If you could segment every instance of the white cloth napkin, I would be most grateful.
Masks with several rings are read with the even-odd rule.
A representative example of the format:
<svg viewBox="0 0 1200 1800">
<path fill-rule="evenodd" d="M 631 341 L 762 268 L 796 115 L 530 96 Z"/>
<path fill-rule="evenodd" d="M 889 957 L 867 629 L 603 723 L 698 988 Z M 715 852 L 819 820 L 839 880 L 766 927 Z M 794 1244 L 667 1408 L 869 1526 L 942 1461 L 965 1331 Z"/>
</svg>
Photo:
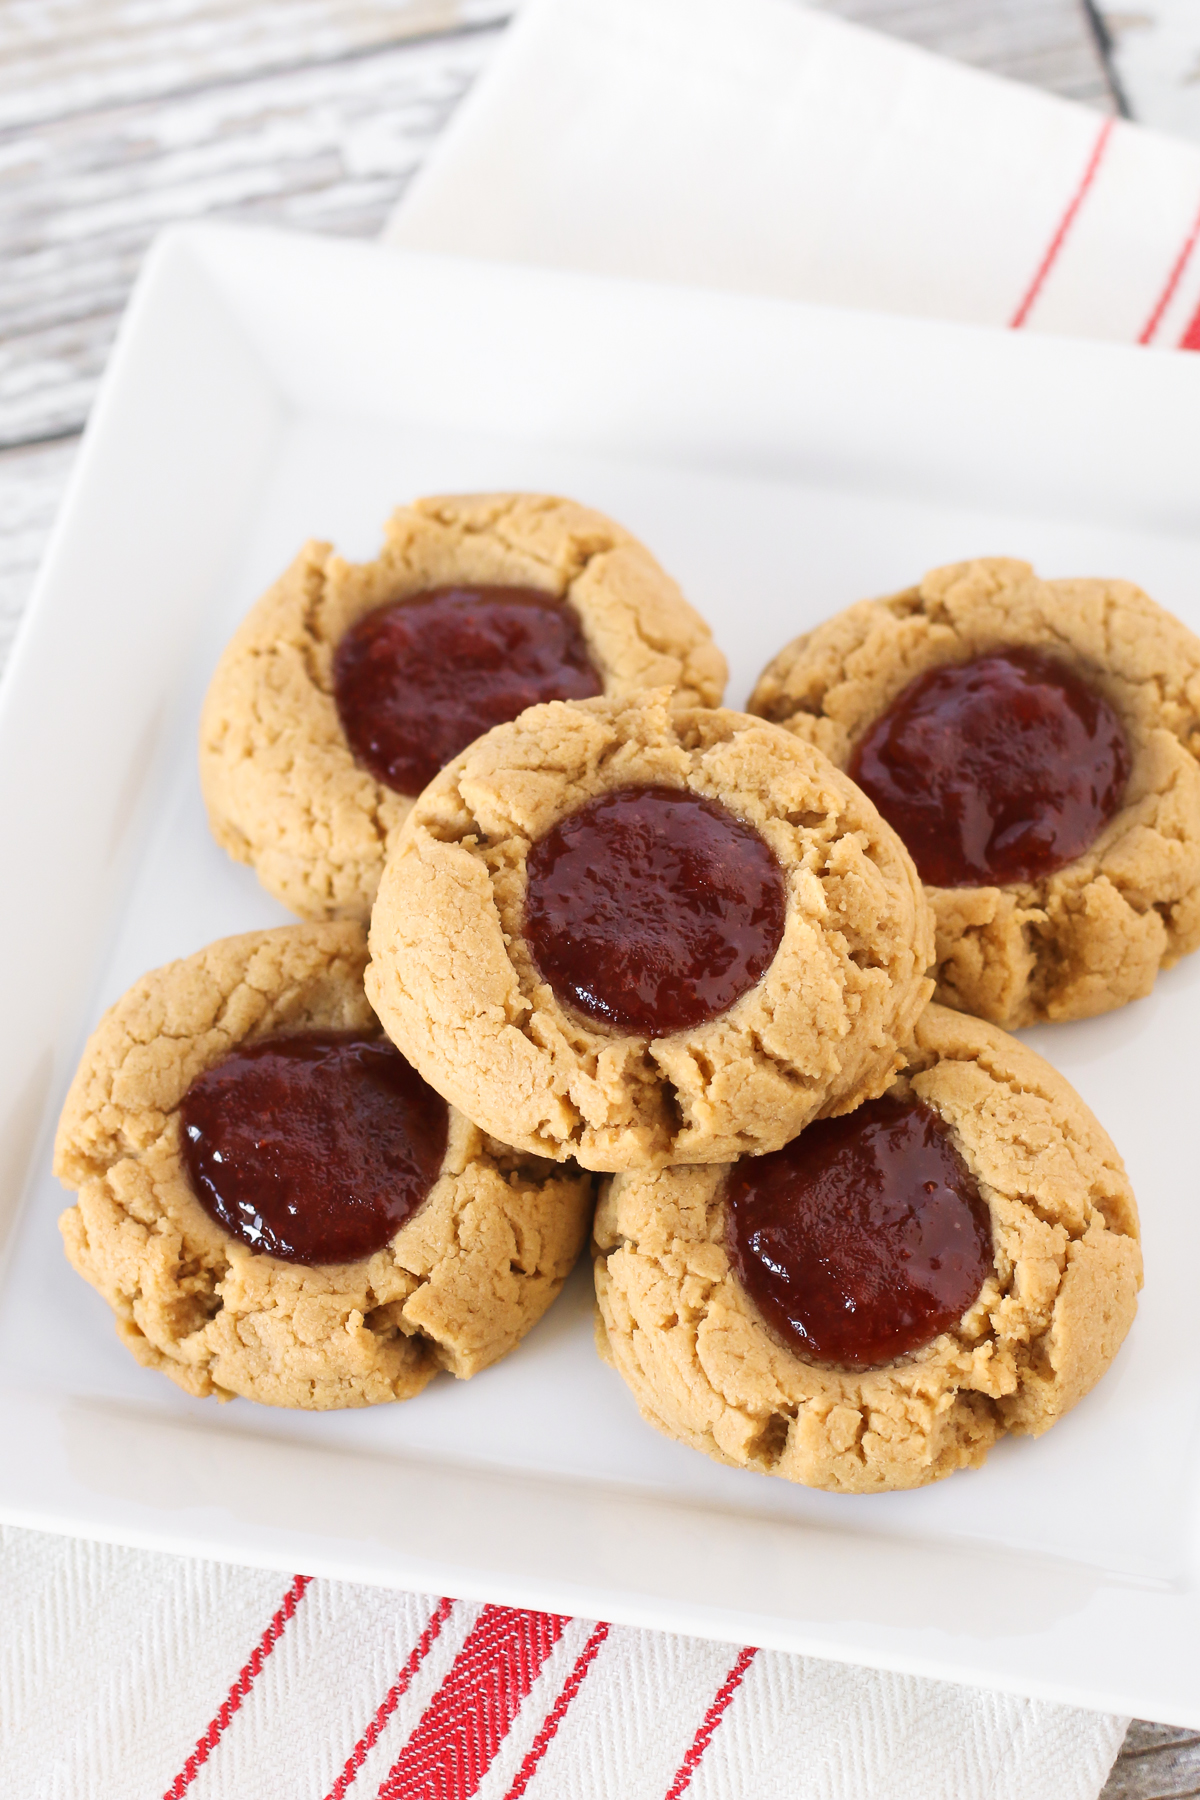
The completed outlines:
<svg viewBox="0 0 1200 1800">
<path fill-rule="evenodd" d="M 1200 348 L 1200 149 L 946 60 L 785 0 L 530 0 L 500 53 L 468 98 L 384 233 L 396 244 L 700 284 L 850 306 Z"/>
</svg>

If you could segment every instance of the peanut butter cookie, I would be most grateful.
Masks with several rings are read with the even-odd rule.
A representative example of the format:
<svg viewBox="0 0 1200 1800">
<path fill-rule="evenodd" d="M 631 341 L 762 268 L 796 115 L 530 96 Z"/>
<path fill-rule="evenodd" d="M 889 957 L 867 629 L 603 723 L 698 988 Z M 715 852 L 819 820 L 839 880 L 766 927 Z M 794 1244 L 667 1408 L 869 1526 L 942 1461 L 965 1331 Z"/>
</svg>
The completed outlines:
<svg viewBox="0 0 1200 1800">
<path fill-rule="evenodd" d="M 812 1126 L 778 1158 L 624 1173 L 614 1177 L 596 1212 L 595 1251 L 599 1349 L 628 1383 L 648 1423 L 719 1460 L 832 1491 L 864 1493 L 920 1486 L 981 1461 L 1004 1432 L 1039 1435 L 1087 1393 L 1109 1366 L 1133 1319 L 1142 1274 L 1136 1206 L 1119 1154 L 1068 1082 L 1024 1045 L 983 1021 L 931 1004 L 918 1022 L 908 1068 L 883 1098 L 852 1114 Z M 786 1206 L 772 1214 L 772 1185 L 781 1178 Z"/>
<path fill-rule="evenodd" d="M 627 698 L 539 705 L 486 735 L 441 772 L 415 805 L 385 870 L 372 920 L 367 993 L 390 1035 L 428 1082 L 487 1129 L 530 1152 L 609 1171 L 682 1161 L 717 1162 L 779 1147 L 811 1119 L 882 1090 L 927 995 L 933 926 L 911 859 L 868 801 L 823 755 L 777 727 L 727 710 L 680 709 L 668 689 Z"/>
<path fill-rule="evenodd" d="M 510 1351 L 553 1301 L 585 1241 L 592 1200 L 589 1177 L 526 1158 L 492 1140 L 431 1093 L 382 1036 L 363 990 L 365 932 L 356 922 L 330 922 L 231 937 L 144 977 L 110 1010 L 89 1042 L 59 1122 L 55 1171 L 79 1196 L 61 1222 L 68 1258 L 114 1309 L 119 1336 L 141 1364 L 162 1370 L 188 1393 L 314 1409 L 358 1406 L 413 1396 L 441 1369 L 466 1378 Z"/>
<path fill-rule="evenodd" d="M 1006 1026 L 1092 1016 L 1149 993 L 1157 973 L 1200 945 L 1200 640 L 1131 583 L 1113 580 L 1039 580 L 1025 562 L 995 557 L 934 570 L 916 588 L 852 607 L 785 648 L 763 672 L 749 708 L 817 746 L 867 788 L 914 854 L 937 919 L 937 998 Z"/>
</svg>

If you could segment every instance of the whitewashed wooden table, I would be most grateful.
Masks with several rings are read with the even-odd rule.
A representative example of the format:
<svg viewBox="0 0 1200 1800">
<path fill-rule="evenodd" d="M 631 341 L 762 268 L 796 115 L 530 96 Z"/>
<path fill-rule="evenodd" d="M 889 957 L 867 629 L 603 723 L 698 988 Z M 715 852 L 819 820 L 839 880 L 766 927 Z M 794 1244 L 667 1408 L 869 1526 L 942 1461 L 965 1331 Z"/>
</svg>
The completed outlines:
<svg viewBox="0 0 1200 1800">
<path fill-rule="evenodd" d="M 164 223 L 206 215 L 242 218 L 360 237 L 374 236 L 498 42 L 512 8 L 505 0 L 0 0 L 0 669 L 25 600 L 124 301 L 149 241 Z M 828 10 L 1099 108 L 1200 137 L 1200 0 L 1147 0 L 1100 13 L 1085 0 L 824 0 Z M 1103 1800 L 1177 1800 L 1200 1795 L 1200 1735 L 1136 1721 L 1105 1789 Z"/>
</svg>

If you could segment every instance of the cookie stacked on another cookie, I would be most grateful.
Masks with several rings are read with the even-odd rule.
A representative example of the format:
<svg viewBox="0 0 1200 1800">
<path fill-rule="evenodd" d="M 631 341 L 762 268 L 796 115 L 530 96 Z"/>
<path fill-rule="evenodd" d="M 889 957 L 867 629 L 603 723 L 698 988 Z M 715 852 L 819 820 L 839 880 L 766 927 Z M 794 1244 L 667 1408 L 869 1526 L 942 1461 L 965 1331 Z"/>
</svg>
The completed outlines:
<svg viewBox="0 0 1200 1800">
<path fill-rule="evenodd" d="M 778 728 L 728 710 L 680 707 L 669 689 L 610 700 L 539 705 L 478 741 L 440 773 L 416 803 L 387 865 L 372 919 L 368 993 L 386 1029 L 427 1080 L 489 1130 L 528 1150 L 607 1172 L 775 1150 L 820 1113 L 846 1108 L 888 1084 L 927 993 L 933 925 L 909 856 L 870 803 L 825 757 Z"/>
</svg>

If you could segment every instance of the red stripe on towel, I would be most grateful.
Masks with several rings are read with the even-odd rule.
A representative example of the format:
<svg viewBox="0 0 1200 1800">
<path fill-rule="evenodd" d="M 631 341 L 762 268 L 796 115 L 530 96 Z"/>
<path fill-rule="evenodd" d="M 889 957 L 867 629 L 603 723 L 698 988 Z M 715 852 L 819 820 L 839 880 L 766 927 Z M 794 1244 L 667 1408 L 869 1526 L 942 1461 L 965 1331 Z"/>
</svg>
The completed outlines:
<svg viewBox="0 0 1200 1800">
<path fill-rule="evenodd" d="M 757 1651 L 756 1647 L 745 1647 L 740 1652 L 708 1710 L 684 1759 L 666 1795 L 664 1800 L 678 1800 L 688 1787 L 712 1737 Z"/>
<path fill-rule="evenodd" d="M 1198 213 L 1170 272 L 1163 289 L 1137 341 L 1143 345 L 1150 343 L 1175 292 L 1200 235 L 1200 213 Z"/>
<path fill-rule="evenodd" d="M 1086 196 L 1094 180 L 1117 121 L 1110 117 L 1104 123 L 1096 139 L 1089 160 L 1078 185 L 1060 220 L 1056 230 L 1028 289 L 1010 322 L 1010 328 L 1017 329 L 1024 325 L 1061 251 Z"/>
<path fill-rule="evenodd" d="M 484 1609 L 426 1711 L 379 1790 L 377 1800 L 472 1800 L 542 1667 L 569 1620 L 564 1617 L 490 1605 Z"/>
<path fill-rule="evenodd" d="M 610 1628 L 607 1623 L 601 1622 L 595 1627 L 551 1711 L 543 1723 L 504 1800 L 520 1800 L 541 1759 L 584 1680 L 594 1659 Z"/>
<path fill-rule="evenodd" d="M 363 1735 L 356 1744 L 341 1773 L 325 1800 L 342 1800 L 357 1776 L 368 1753 L 373 1747 L 396 1706 L 408 1688 L 436 1639 L 455 1602 L 450 1597 L 441 1597 L 418 1642 L 396 1680 L 388 1691 Z"/>
<path fill-rule="evenodd" d="M 262 1637 L 232 1685 L 226 1698 L 165 1795 L 163 1800 L 180 1800 L 193 1781 L 235 1715 L 292 1617 L 310 1582 L 310 1577 L 297 1575 Z"/>
<path fill-rule="evenodd" d="M 1200 350 L 1200 307 L 1198 307 L 1185 330 L 1179 342 L 1179 348 L 1192 351 Z"/>
</svg>

